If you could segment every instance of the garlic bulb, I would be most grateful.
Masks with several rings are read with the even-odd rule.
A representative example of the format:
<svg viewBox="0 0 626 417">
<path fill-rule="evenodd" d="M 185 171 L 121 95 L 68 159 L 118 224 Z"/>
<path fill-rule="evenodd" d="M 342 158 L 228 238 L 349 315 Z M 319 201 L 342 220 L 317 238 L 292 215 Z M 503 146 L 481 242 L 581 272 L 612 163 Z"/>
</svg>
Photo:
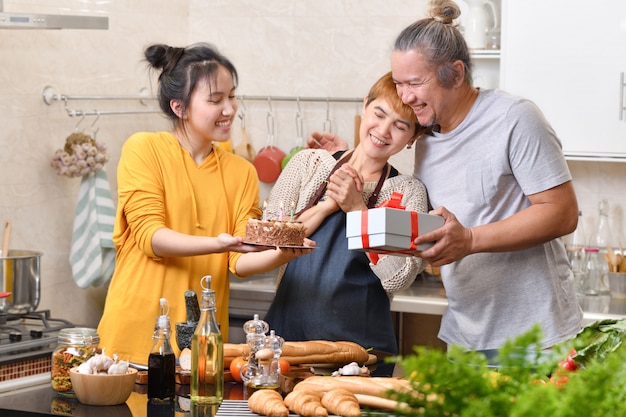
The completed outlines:
<svg viewBox="0 0 626 417">
<path fill-rule="evenodd" d="M 332 374 L 332 376 L 340 376 L 338 375 L 347 376 L 352 376 L 369 375 L 369 370 L 366 366 L 360 367 L 356 362 L 352 362 L 335 371 Z"/>
<path fill-rule="evenodd" d="M 78 366 L 77 371 L 80 373 L 87 374 L 91 374 L 93 373 L 92 368 L 88 361 L 84 362 Z"/>
<path fill-rule="evenodd" d="M 103 350 L 102 354 L 97 354 L 88 359 L 87 361 L 78 366 L 77 370 L 79 373 L 94 374 L 102 373 L 115 374 L 125 374 L 128 370 L 129 365 L 128 361 L 119 361 L 116 353 L 113 358 L 106 355 Z"/>
<path fill-rule="evenodd" d="M 126 361 L 117 361 L 112 363 L 109 367 L 107 371 L 108 374 L 124 374 L 128 371 L 129 363 Z"/>
</svg>

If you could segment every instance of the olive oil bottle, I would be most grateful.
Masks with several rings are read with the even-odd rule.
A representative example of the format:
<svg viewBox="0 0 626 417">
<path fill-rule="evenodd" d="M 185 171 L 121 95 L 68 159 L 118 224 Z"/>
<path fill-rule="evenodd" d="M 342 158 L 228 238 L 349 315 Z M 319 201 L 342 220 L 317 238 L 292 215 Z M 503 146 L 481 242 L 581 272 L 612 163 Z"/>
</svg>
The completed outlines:
<svg viewBox="0 0 626 417">
<path fill-rule="evenodd" d="M 203 287 L 201 304 L 200 308 L 201 312 L 200 320 L 192 338 L 192 367 L 190 395 L 192 403 L 211 404 L 221 404 L 223 400 L 224 386 L 224 351 L 223 340 L 215 316 L 215 292 L 210 289 L 210 276 L 204 276 L 201 281 Z"/>
</svg>

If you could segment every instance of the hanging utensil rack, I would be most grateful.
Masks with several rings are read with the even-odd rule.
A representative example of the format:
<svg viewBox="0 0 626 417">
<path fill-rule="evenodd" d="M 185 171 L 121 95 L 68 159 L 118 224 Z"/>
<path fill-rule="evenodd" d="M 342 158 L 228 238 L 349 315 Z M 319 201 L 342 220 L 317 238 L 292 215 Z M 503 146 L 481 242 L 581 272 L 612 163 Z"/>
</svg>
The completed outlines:
<svg viewBox="0 0 626 417">
<path fill-rule="evenodd" d="M 80 109 L 75 109 L 68 107 L 68 101 L 101 101 L 105 100 L 110 101 L 131 101 L 136 100 L 145 106 L 149 100 L 156 100 L 156 97 L 150 96 L 145 89 L 140 90 L 139 94 L 135 95 L 112 95 L 108 96 L 92 95 L 68 95 L 58 93 L 54 87 L 50 86 L 45 86 L 42 93 L 43 99 L 46 104 L 50 105 L 58 101 L 63 102 L 66 112 L 69 117 L 75 117 L 96 116 L 153 113 L 160 113 L 162 110 L 155 108 L 147 109 L 140 109 L 107 110 L 97 109 L 88 110 Z"/>
<path fill-rule="evenodd" d="M 142 105 L 147 106 L 147 102 L 158 98 L 147 93 L 147 89 L 143 89 L 136 95 L 71 95 L 59 94 L 53 86 L 45 86 L 42 93 L 43 99 L 46 104 L 51 105 L 55 102 L 59 101 L 64 103 L 66 111 L 69 117 L 99 116 L 150 113 L 160 113 L 161 109 L 153 108 L 139 109 L 105 110 L 93 109 L 89 110 L 68 108 L 68 102 L 73 101 L 139 101 Z M 272 96 L 245 95 L 240 95 L 236 97 L 242 101 L 272 101 L 295 102 L 321 102 L 329 104 L 332 103 L 362 103 L 363 98 L 335 97 Z"/>
</svg>

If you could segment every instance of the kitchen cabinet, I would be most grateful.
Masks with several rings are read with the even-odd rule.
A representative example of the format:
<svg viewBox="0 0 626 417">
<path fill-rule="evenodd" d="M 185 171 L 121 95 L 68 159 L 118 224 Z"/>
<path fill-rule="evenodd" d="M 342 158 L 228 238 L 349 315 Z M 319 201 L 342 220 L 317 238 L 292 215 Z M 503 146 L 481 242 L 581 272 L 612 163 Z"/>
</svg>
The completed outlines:
<svg viewBox="0 0 626 417">
<path fill-rule="evenodd" d="M 531 99 L 541 108 L 562 142 L 565 155 L 569 159 L 592 160 L 626 160 L 626 118 L 624 102 L 625 94 L 624 75 L 626 71 L 626 49 L 623 44 L 626 37 L 626 2 L 611 0 L 592 1 L 586 0 L 528 0 L 523 2 L 515 1 L 504 1 L 503 6 L 501 73 L 501 87 L 505 90 Z"/>
<path fill-rule="evenodd" d="M 483 48 L 470 49 L 471 58 L 473 65 L 473 82 L 474 86 L 486 89 L 491 89 L 498 88 L 500 84 L 500 59 L 501 55 L 500 46 L 500 28 L 502 20 L 501 13 L 501 0 L 484 0 L 482 7 L 484 14 L 484 20 L 481 19 L 480 28 L 484 24 L 485 38 L 485 44 Z M 470 46 L 470 40 L 476 38 L 467 33 L 467 27 L 475 27 L 477 21 L 470 23 L 468 19 L 472 20 L 472 15 L 476 19 L 476 14 L 470 12 L 470 2 L 459 0 L 458 4 L 461 9 L 461 14 L 459 18 L 459 28 L 466 37 Z M 480 0 L 476 2 L 475 9 Z"/>
<path fill-rule="evenodd" d="M 471 59 L 474 66 L 473 71 L 473 85 L 485 89 L 492 89 L 499 88 L 500 82 L 500 58 L 501 54 L 499 49 L 497 50 L 476 50 L 471 52 Z"/>
<path fill-rule="evenodd" d="M 438 338 L 438 335 L 442 317 L 440 315 L 412 313 L 397 313 L 397 324 L 398 344 L 399 354 L 403 356 L 413 354 L 415 346 L 420 346 L 447 351 L 447 344 Z"/>
</svg>

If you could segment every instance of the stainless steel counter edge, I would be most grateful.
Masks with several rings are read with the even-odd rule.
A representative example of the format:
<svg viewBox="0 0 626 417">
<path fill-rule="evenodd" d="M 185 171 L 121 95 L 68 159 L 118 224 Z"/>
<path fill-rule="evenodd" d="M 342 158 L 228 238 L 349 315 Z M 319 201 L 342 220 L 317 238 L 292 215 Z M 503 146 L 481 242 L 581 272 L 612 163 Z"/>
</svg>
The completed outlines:
<svg viewBox="0 0 626 417">
<path fill-rule="evenodd" d="M 391 312 L 443 315 L 448 306 L 444 288 L 439 282 L 434 282 L 419 280 L 406 290 L 396 293 L 391 303 Z M 275 293 L 275 277 L 266 275 L 244 279 L 231 278 L 231 293 L 239 291 L 262 293 L 266 296 Z M 606 309 L 601 312 L 597 311 L 584 311 L 583 320 L 585 324 L 602 319 L 621 319 L 626 318 L 626 299 L 611 299 Z"/>
</svg>

